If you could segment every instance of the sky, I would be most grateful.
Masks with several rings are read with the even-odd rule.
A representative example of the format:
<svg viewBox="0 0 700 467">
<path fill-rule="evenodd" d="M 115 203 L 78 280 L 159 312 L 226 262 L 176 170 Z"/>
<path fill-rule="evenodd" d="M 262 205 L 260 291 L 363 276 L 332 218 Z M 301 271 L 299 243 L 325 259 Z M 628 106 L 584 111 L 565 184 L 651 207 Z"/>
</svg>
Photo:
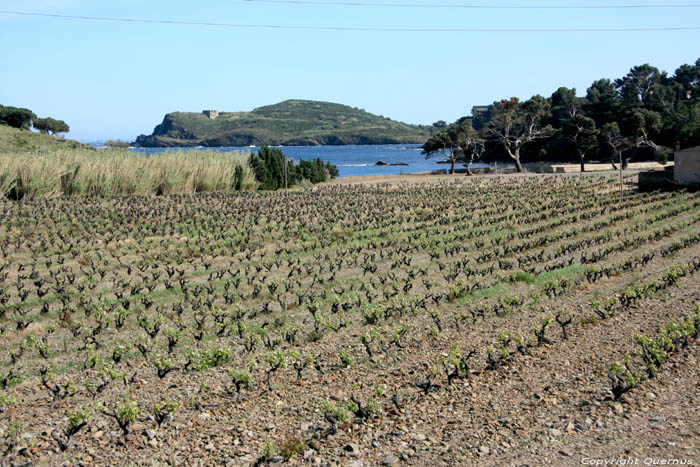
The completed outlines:
<svg viewBox="0 0 700 467">
<path fill-rule="evenodd" d="M 445 32 L 450 29 L 562 29 L 700 27 L 700 1 L 664 0 L 344 0 L 348 3 L 387 3 L 407 5 L 556 6 L 696 4 L 686 8 L 565 9 L 494 9 L 336 5 L 228 0 L 197 2 L 178 0 L 124 0 L 107 2 L 91 0 L 0 0 L 1 11 L 81 16 L 250 25 L 425 29 L 438 32 L 309 30 L 165 24 L 38 17 L 0 13 L 0 104 L 31 108 L 39 116 L 63 119 L 71 126 L 69 137 L 85 141 L 112 139 L 134 140 L 139 134 L 150 134 L 167 112 L 204 110 L 243 111 L 289 99 L 306 99 L 336 102 L 409 123 L 431 124 L 439 119 L 451 122 L 470 113 L 471 107 L 514 96 L 526 99 L 535 94 L 548 96 L 560 86 L 575 87 L 581 96 L 595 79 L 623 77 L 632 66 L 649 63 L 672 74 L 682 63 L 694 63 L 700 56 L 700 30 L 625 32 Z"/>
</svg>

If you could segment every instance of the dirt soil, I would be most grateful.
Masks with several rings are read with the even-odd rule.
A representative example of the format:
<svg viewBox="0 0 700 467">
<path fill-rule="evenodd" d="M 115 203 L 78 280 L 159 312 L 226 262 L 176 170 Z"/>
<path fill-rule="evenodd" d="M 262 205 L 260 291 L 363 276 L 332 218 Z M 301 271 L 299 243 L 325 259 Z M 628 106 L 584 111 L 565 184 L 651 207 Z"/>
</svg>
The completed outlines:
<svg viewBox="0 0 700 467">
<path fill-rule="evenodd" d="M 423 173 L 396 175 L 376 175 L 347 177 L 335 179 L 326 184 L 341 185 L 391 184 L 416 183 L 435 183 L 457 181 L 470 177 L 510 178 L 515 177 L 537 176 L 533 173 L 517 174 L 477 174 L 469 176 L 463 173 L 452 175 L 442 173 L 422 172 Z M 628 175 L 633 174 L 641 170 L 660 170 L 666 167 L 673 166 L 673 162 L 662 166 L 656 162 L 641 162 L 637 163 L 630 163 L 624 173 Z M 561 175 L 580 174 L 580 164 L 549 164 L 555 172 Z M 586 172 L 616 172 L 610 164 L 586 164 Z"/>
<path fill-rule="evenodd" d="M 0 457 L 5 465 L 302 465 L 345 466 L 700 465 L 700 339 L 695 336 L 676 346 L 655 374 L 615 401 L 611 388 L 611 365 L 639 352 L 636 336 L 661 336 L 669 323 L 683 323 L 700 305 L 700 273 L 689 269 L 700 256 L 700 193 L 637 193 L 632 170 L 626 172 L 624 199 L 620 205 L 616 174 L 479 176 L 409 175 L 343 179 L 303 192 L 240 195 L 87 200 L 77 205 L 64 200 L 0 206 L 7 219 L 1 227 L 3 312 L 0 318 L 0 378 L 15 370 L 21 380 L 0 389 Z M 92 414 L 70 449 L 62 451 L 51 433 L 60 433 L 78 408 Z M 195 372 L 188 359 L 219 346 L 231 349 L 231 360 Z M 109 414 L 131 399 L 139 409 L 126 435 Z M 56 367 L 53 380 L 74 393 L 54 402 L 40 376 L 41 367 Z M 73 273 L 77 278 L 66 295 L 41 295 L 54 276 L 67 281 Z M 452 381 L 445 377 L 453 358 L 475 351 L 467 369 Z M 176 400 L 178 408 L 160 424 L 154 417 L 153 403 Z M 655 290 L 623 307 L 623 295 L 634 287 L 654 282 Z M 156 373 L 156 357 L 172 358 L 175 369 L 162 377 Z M 251 381 L 237 394 L 233 380 L 235 371 L 250 371 Z M 603 318 L 592 309 L 609 299 L 616 304 L 614 313 Z M 569 328 L 550 321 L 539 343 L 534 337 L 545 321 L 569 317 Z M 102 392 L 90 395 L 110 370 L 119 373 Z M 181 270 L 187 294 L 168 275 L 168 268 Z M 183 331 L 171 355 L 165 337 Z M 160 318 L 163 328 L 150 340 L 146 332 Z M 585 278 L 595 267 L 609 272 L 594 281 Z M 277 371 L 266 374 L 278 354 L 286 360 Z M 118 345 L 130 346 L 122 361 L 113 358 Z M 49 345 L 48 356 L 39 353 L 42 335 Z M 672 283 L 668 274 L 678 268 L 687 268 Z M 121 311 L 128 315 L 123 328 L 115 324 Z M 151 346 L 147 358 L 136 347 Z M 595 263 L 583 260 L 604 251 Z M 371 320 L 380 303 L 383 314 Z M 293 208 L 298 216 L 282 217 Z"/>
</svg>

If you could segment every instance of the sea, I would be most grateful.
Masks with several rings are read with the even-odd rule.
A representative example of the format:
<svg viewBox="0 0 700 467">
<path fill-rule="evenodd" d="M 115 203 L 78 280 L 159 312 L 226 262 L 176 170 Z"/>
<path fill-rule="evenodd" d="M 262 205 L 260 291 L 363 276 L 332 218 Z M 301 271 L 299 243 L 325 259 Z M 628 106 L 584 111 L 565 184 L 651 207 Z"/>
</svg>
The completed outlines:
<svg viewBox="0 0 700 467">
<path fill-rule="evenodd" d="M 303 160 L 310 160 L 318 158 L 337 166 L 339 171 L 339 177 L 345 177 L 375 175 L 394 175 L 449 170 L 449 164 L 440 163 L 445 157 L 436 155 L 429 159 L 422 155 L 420 145 L 413 145 L 402 144 L 398 145 L 303 146 L 290 146 L 278 147 L 288 157 L 296 161 Z M 241 151 L 258 152 L 260 147 L 219 147 L 217 148 L 177 148 L 177 150 L 192 151 L 204 149 L 224 152 Z M 135 151 L 149 154 L 153 154 L 174 149 L 162 148 L 131 148 Z M 473 168 L 486 167 L 489 165 L 474 163 Z M 376 165 L 379 160 L 389 165 Z M 457 164 L 458 169 L 464 167 Z"/>
</svg>

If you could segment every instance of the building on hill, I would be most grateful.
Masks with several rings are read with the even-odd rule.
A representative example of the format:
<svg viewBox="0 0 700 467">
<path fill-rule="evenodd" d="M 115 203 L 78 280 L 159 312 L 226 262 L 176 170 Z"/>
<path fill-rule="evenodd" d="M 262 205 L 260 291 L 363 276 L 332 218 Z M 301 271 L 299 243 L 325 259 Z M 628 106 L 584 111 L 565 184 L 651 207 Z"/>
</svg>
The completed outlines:
<svg viewBox="0 0 700 467">
<path fill-rule="evenodd" d="M 472 115 L 473 119 L 472 123 L 475 129 L 479 130 L 485 126 L 487 122 L 489 122 L 491 118 L 491 112 L 492 106 L 484 105 L 478 106 L 472 106 Z"/>
<path fill-rule="evenodd" d="M 217 110 L 204 110 L 203 113 L 206 116 L 211 120 L 213 120 L 220 116 L 220 112 Z"/>
<path fill-rule="evenodd" d="M 678 146 L 675 152 L 674 159 L 674 177 L 675 181 L 683 185 L 690 186 L 700 186 L 700 146 L 681 150 Z"/>
<path fill-rule="evenodd" d="M 490 111 L 490 106 L 473 106 L 472 109 L 472 116 L 475 118 L 482 118 L 488 115 Z"/>
</svg>

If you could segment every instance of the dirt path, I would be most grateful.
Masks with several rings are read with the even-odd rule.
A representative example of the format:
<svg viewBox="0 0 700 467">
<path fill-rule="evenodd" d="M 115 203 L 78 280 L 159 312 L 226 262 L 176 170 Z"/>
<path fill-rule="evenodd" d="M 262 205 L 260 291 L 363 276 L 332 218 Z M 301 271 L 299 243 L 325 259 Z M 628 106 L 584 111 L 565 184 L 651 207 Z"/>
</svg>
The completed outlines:
<svg viewBox="0 0 700 467">
<path fill-rule="evenodd" d="M 532 173 L 516 174 L 482 174 L 469 177 L 462 173 L 453 175 L 445 174 L 435 174 L 430 172 L 399 175 L 380 175 L 358 176 L 339 178 L 325 184 L 327 185 L 386 184 L 396 185 L 406 183 L 410 184 L 419 183 L 442 183 L 459 181 L 485 177 L 491 178 L 496 177 L 508 178 L 541 175 Z M 580 164 L 551 164 L 552 169 L 559 175 L 580 176 Z M 654 170 L 666 167 L 654 162 L 645 162 L 641 163 L 630 163 L 628 169 L 624 171 L 625 175 L 635 174 L 641 170 Z M 587 172 L 613 172 L 611 164 L 586 164 Z"/>
</svg>

